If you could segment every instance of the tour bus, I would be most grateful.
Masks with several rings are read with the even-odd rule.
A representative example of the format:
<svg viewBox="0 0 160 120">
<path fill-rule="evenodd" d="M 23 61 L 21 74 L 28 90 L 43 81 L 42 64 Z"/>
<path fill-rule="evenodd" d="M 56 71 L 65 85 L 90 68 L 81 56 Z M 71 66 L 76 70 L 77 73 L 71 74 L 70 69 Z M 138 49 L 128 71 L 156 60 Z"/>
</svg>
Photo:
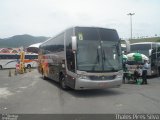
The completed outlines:
<svg viewBox="0 0 160 120">
<path fill-rule="evenodd" d="M 120 40 L 116 30 L 96 27 L 73 27 L 66 30 L 54 37 L 48 40 L 40 45 L 39 57 L 39 71 L 42 75 L 44 79 L 49 78 L 56 81 L 60 83 L 61 88 L 64 89 L 70 88 L 78 90 L 87 89 L 96 89 L 113 87 L 117 87 L 121 85 L 122 81 L 122 64 Z"/>
<path fill-rule="evenodd" d="M 16 53 L 0 53 L 0 69 L 11 68 L 15 68 L 17 63 L 18 63 L 19 60 L 20 62 L 20 54 Z M 25 67 L 29 68 L 33 67 L 37 67 L 38 54 L 25 54 L 25 58 L 24 63 L 25 61 Z"/>
<path fill-rule="evenodd" d="M 159 55 L 157 51 L 158 50 L 160 49 L 160 43 L 156 42 L 138 42 L 140 43 L 136 43 L 130 44 L 130 50 L 131 54 L 133 52 L 137 52 L 141 53 L 145 55 L 149 58 L 149 69 L 147 71 L 147 75 L 150 76 L 154 75 L 158 75 L 158 74 L 160 71 L 160 64 L 158 67 L 158 59 L 159 61 L 158 56 Z"/>
</svg>

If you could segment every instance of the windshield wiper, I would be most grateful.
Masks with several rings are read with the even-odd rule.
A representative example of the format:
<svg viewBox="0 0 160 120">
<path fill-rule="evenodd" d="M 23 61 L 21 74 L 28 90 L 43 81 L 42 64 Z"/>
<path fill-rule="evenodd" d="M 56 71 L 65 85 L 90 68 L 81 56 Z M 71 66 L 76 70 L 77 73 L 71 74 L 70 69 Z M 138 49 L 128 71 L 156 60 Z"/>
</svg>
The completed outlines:
<svg viewBox="0 0 160 120">
<path fill-rule="evenodd" d="M 97 48 L 97 57 L 95 63 L 96 64 L 98 61 L 98 65 L 100 63 L 100 59 L 99 56 L 100 58 L 99 53 Z M 92 70 L 95 70 L 96 66 L 96 65 L 94 65 L 92 68 Z"/>
<path fill-rule="evenodd" d="M 99 59 L 99 53 L 97 48 L 97 58 L 98 64 L 100 60 Z"/>
<path fill-rule="evenodd" d="M 104 50 L 102 51 L 103 57 L 102 55 L 104 62 L 106 59 L 106 58 Z"/>
<path fill-rule="evenodd" d="M 119 44 L 116 44 L 112 46 L 115 47 L 118 55 L 118 56 L 122 55 L 120 53 L 120 49 L 118 45 Z"/>
</svg>

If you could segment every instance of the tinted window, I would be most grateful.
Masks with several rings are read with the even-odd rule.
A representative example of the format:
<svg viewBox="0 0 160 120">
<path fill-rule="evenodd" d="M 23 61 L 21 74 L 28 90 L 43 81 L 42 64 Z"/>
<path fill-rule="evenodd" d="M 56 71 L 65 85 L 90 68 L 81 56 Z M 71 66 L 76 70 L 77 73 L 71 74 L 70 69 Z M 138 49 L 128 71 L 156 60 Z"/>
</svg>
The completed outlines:
<svg viewBox="0 0 160 120">
<path fill-rule="evenodd" d="M 95 28 L 90 28 L 82 27 L 84 28 L 78 27 L 77 28 L 76 26 L 75 31 L 77 38 L 77 40 L 96 40 L 96 42 L 99 38 L 98 31 L 97 30 L 99 29 Z"/>
<path fill-rule="evenodd" d="M 117 32 L 115 30 L 107 29 L 100 28 L 99 31 L 101 41 L 102 40 L 113 41 L 117 41 L 119 38 Z"/>
<path fill-rule="evenodd" d="M 151 56 L 151 62 L 154 63 L 156 59 L 159 60 L 160 56 L 160 47 L 157 43 L 157 48 L 153 48 Z"/>
<path fill-rule="evenodd" d="M 116 41 L 120 38 L 119 37 L 116 31 L 111 29 L 99 28 L 94 28 L 86 27 L 80 28 L 82 27 L 76 27 L 75 29 L 76 35 L 78 40 L 97 40 L 95 41 L 100 40 L 101 40 L 105 41 L 103 40 L 112 41 Z"/>
<path fill-rule="evenodd" d="M 154 42 L 152 45 L 152 49 L 156 48 L 156 44 Z"/>
<path fill-rule="evenodd" d="M 143 54 L 147 56 L 149 56 L 149 49 L 151 49 L 151 44 L 134 44 L 136 45 L 131 45 L 130 48 L 131 52 L 138 52 Z"/>
<path fill-rule="evenodd" d="M 0 55 L 0 59 L 19 59 L 19 55 Z"/>
<path fill-rule="evenodd" d="M 84 28 L 78 27 L 76 27 L 76 30 L 75 30 L 77 38 L 77 69 L 79 70 L 100 72 L 103 71 L 112 71 L 116 70 L 116 71 L 121 69 L 121 62 L 119 54 L 120 52 L 119 39 L 118 35 L 116 31 L 111 29 L 98 28 L 82 27 Z"/>
<path fill-rule="evenodd" d="M 152 53 L 153 53 L 157 52 L 155 51 L 160 52 L 160 45 L 158 44 L 153 46 L 155 46 L 154 48 L 152 45 Z"/>
<path fill-rule="evenodd" d="M 38 59 L 38 55 L 25 55 L 25 59 Z"/>
<path fill-rule="evenodd" d="M 64 51 L 64 33 L 61 34 L 51 39 L 45 43 L 41 46 L 41 47 L 45 50 L 41 52 L 44 54 L 55 52 L 59 52 Z"/>
<path fill-rule="evenodd" d="M 131 45 L 131 49 L 130 47 L 131 51 L 140 50 L 147 50 L 151 49 L 151 44 L 134 44 L 136 45 Z"/>
</svg>

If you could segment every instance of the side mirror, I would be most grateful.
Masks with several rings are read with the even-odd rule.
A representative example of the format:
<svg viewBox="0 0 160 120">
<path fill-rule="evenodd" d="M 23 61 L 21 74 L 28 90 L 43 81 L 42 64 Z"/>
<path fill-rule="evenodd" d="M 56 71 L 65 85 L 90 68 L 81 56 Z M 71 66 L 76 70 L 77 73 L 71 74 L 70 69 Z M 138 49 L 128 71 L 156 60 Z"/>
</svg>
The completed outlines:
<svg viewBox="0 0 160 120">
<path fill-rule="evenodd" d="M 149 49 L 149 55 L 150 57 L 152 53 L 152 49 Z"/>
<path fill-rule="evenodd" d="M 130 52 L 130 41 L 129 40 L 125 40 L 126 45 L 126 49 L 127 53 Z"/>
<path fill-rule="evenodd" d="M 77 49 L 77 37 L 76 36 L 72 36 L 72 51 L 76 51 Z"/>
<path fill-rule="evenodd" d="M 62 64 L 62 68 L 65 68 L 65 64 Z"/>
</svg>

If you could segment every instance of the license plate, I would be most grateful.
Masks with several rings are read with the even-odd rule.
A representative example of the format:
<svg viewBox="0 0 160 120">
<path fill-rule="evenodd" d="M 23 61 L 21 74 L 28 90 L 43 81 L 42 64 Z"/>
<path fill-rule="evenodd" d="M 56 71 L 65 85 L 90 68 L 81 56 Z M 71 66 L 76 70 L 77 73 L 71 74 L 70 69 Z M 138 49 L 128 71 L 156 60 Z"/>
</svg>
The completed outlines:
<svg viewBox="0 0 160 120">
<path fill-rule="evenodd" d="M 106 83 L 99 83 L 100 88 L 101 87 L 105 87 L 109 85 Z"/>
</svg>

